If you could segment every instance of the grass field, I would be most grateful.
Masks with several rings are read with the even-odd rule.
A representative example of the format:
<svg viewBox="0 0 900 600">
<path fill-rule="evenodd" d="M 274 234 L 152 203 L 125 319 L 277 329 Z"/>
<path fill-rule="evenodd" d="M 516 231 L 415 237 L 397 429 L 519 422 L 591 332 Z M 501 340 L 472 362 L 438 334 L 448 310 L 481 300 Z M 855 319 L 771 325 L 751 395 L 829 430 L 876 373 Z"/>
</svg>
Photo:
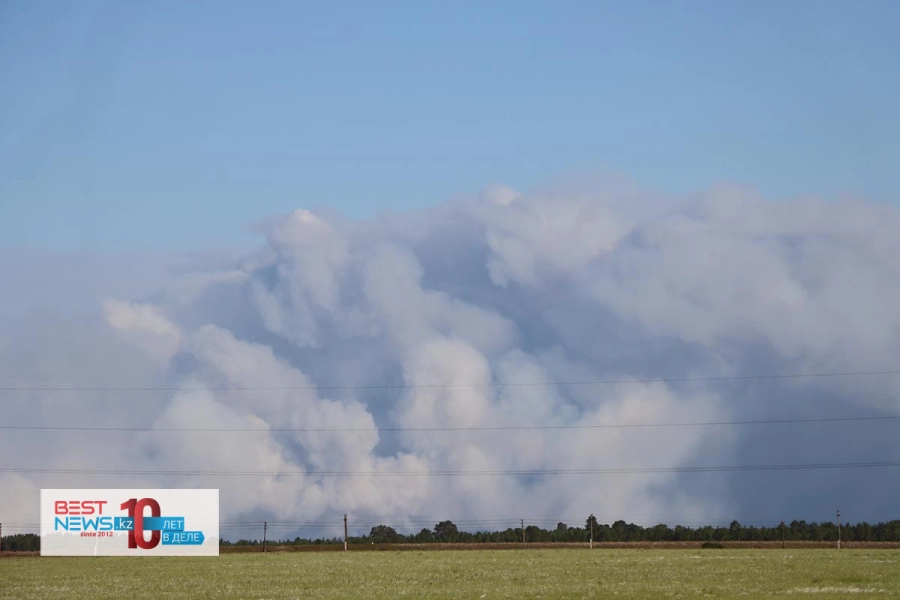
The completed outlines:
<svg viewBox="0 0 900 600">
<path fill-rule="evenodd" d="M 0 558 L 0 599 L 93 598 L 237 598 L 260 599 L 315 598 L 610 598 L 762 598 L 788 596 L 819 598 L 900 598 L 900 550 L 625 550 L 544 549 L 472 551 L 228 554 L 215 558 Z"/>
</svg>

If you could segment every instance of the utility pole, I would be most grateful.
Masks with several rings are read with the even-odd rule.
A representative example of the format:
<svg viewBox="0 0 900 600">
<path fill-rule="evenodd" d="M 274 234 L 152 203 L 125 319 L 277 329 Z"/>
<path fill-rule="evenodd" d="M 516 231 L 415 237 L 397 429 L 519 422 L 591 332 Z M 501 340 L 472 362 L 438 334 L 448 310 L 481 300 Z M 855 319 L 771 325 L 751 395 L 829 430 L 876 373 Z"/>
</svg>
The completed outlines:
<svg viewBox="0 0 900 600">
<path fill-rule="evenodd" d="M 2 523 L 0 523 L 0 551 L 2 551 Z"/>
<path fill-rule="evenodd" d="M 841 528 L 840 517 L 841 515 L 840 510 L 837 510 L 837 514 L 838 534 L 838 539 L 837 548 L 840 549 L 841 543 Z"/>
<path fill-rule="evenodd" d="M 594 520 L 595 519 L 591 518 L 589 519 L 590 525 L 590 532 L 589 545 L 589 549 L 592 549 L 593 539 L 593 524 Z M 593 515 L 590 516 L 593 517 Z"/>
<path fill-rule="evenodd" d="M 344 524 L 344 551 L 348 551 L 348 529 L 347 514 L 344 514 L 343 522 Z"/>
<path fill-rule="evenodd" d="M 782 537 L 782 547 L 784 550 L 785 546 L 785 523 L 781 521 Z"/>
<path fill-rule="evenodd" d="M 525 534 L 524 519 L 520 519 L 521 529 L 522 527 L 523 539 L 523 547 L 526 543 Z"/>
<path fill-rule="evenodd" d="M 263 552 L 267 552 L 267 521 L 264 521 L 264 529 L 263 548 Z"/>
</svg>

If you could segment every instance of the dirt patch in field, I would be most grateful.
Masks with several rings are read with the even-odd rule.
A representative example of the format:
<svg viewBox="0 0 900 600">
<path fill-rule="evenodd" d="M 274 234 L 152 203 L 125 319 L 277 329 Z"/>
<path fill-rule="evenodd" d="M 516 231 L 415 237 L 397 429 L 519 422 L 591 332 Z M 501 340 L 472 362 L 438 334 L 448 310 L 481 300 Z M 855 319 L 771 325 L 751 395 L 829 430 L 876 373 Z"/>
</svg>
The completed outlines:
<svg viewBox="0 0 900 600">
<path fill-rule="evenodd" d="M 349 546 L 349 550 L 355 552 L 388 551 L 400 551 L 489 550 L 572 549 L 588 549 L 588 543 L 530 543 L 526 544 L 498 543 L 453 543 L 441 544 L 433 543 L 429 544 L 358 544 Z M 689 549 L 702 550 L 702 542 L 608 542 L 594 544 L 593 550 L 616 549 Z M 279 553 L 292 552 L 342 552 L 343 544 L 322 544 L 324 545 L 268 546 L 267 552 Z M 776 550 L 782 548 L 782 542 L 720 542 L 722 549 L 767 549 Z M 841 549 L 900 549 L 900 542 L 844 542 Z M 836 544 L 832 542 L 786 542 L 784 547 L 788 549 L 818 549 L 836 548 Z M 262 553 L 262 546 L 220 546 L 220 554 L 241 553 Z M 2 551 L 0 558 L 39 557 L 39 552 L 18 552 Z"/>
<path fill-rule="evenodd" d="M 496 543 L 459 543 L 433 544 L 358 544 L 349 546 L 349 551 L 429 551 L 452 550 L 502 550 L 588 548 L 588 543 L 530 543 L 526 544 Z M 702 549 L 703 542 L 608 542 L 594 544 L 593 550 L 614 549 Z M 275 546 L 268 546 L 267 552 L 328 552 L 343 551 L 343 544 L 327 545 Z M 721 542 L 722 549 L 782 549 L 782 542 Z M 900 549 L 900 542 L 843 542 L 842 549 Z M 784 549 L 806 548 L 815 549 L 837 548 L 834 542 L 785 542 Z M 254 546 L 222 546 L 219 553 L 262 552 L 262 547 Z"/>
</svg>

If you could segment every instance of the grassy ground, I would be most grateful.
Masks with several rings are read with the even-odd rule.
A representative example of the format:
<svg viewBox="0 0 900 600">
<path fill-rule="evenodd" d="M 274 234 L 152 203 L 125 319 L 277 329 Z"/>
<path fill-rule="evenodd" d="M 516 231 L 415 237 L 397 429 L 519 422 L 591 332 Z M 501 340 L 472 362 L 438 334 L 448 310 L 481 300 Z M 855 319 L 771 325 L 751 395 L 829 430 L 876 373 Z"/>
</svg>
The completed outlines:
<svg viewBox="0 0 900 600">
<path fill-rule="evenodd" d="M 819 598 L 900 598 L 900 550 L 599 550 L 563 549 L 487 551 L 234 554 L 204 558 L 5 558 L 0 561 L 0 599 L 97 598 L 246 598 L 251 599 L 326 598 L 608 598 L 724 598 L 728 597 L 759 598 L 790 596 Z"/>
</svg>

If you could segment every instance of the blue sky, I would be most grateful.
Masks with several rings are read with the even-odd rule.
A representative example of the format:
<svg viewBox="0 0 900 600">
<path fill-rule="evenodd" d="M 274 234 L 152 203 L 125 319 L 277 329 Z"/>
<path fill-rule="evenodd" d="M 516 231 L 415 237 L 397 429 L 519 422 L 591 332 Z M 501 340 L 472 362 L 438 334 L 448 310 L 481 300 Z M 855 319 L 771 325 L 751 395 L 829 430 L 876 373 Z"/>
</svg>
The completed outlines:
<svg viewBox="0 0 900 600">
<path fill-rule="evenodd" d="M 246 225 L 262 217 L 300 207 L 329 206 L 356 217 L 435 204 L 498 181 L 523 190 L 577 173 L 613 170 L 666 192 L 685 193 L 724 179 L 752 185 L 774 198 L 811 193 L 835 198 L 848 193 L 884 203 L 900 200 L 900 80 L 897 2 L 341 2 L 40 2 L 0 3 L 0 246 L 62 250 L 185 249 L 242 245 L 252 241 Z"/>
</svg>

